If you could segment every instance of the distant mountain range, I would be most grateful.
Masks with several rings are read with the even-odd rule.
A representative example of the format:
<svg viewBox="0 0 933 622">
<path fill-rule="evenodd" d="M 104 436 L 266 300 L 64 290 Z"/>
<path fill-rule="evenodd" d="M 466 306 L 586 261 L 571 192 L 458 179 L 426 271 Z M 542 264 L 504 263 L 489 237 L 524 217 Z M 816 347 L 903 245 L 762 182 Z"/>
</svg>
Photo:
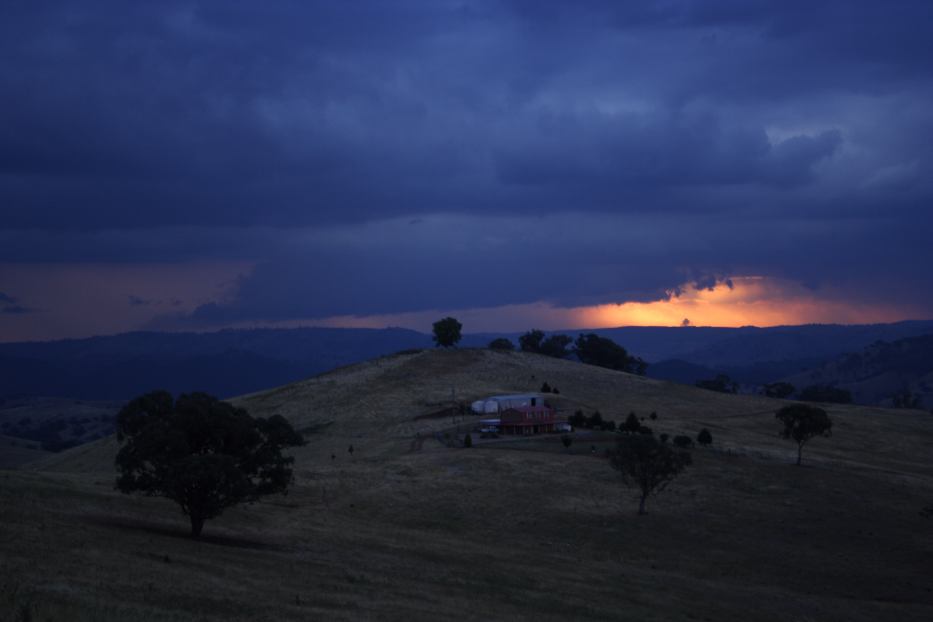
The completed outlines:
<svg viewBox="0 0 933 622">
<path fill-rule="evenodd" d="M 846 354 L 830 362 L 810 370 L 789 376 L 785 380 L 799 389 L 811 385 L 827 385 L 851 391 L 854 402 L 898 407 L 933 408 L 933 334 L 897 340 L 891 343 L 880 341 L 870 345 L 860 352 Z"/>
<path fill-rule="evenodd" d="M 430 335 L 402 328 L 372 329 L 300 328 L 231 330 L 208 333 L 138 332 L 84 339 L 0 344 L 0 397 L 40 396 L 119 401 L 156 387 L 176 392 L 203 390 L 222 396 L 239 395 L 296 381 L 339 367 L 401 350 L 433 347 Z M 589 331 L 610 338 L 651 363 L 647 375 L 687 383 L 724 371 L 740 382 L 755 384 L 792 376 L 806 369 L 814 369 L 847 352 L 857 352 L 878 340 L 891 341 L 933 333 L 933 320 L 874 325 L 809 325 L 766 328 L 642 327 L 558 331 L 572 336 Z M 465 334 L 461 347 L 482 347 L 495 337 L 507 337 L 517 343 L 518 333 Z"/>
</svg>

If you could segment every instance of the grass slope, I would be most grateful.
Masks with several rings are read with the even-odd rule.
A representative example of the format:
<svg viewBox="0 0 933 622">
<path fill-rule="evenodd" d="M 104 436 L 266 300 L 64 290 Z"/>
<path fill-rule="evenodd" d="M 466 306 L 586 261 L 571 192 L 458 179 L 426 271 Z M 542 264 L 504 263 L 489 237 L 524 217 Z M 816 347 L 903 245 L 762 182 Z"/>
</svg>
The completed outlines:
<svg viewBox="0 0 933 622">
<path fill-rule="evenodd" d="M 27 441 L 20 438 L 0 435 L 0 469 L 12 469 L 20 467 L 39 460 L 49 455 L 48 452 L 42 450 L 36 442 Z"/>
<path fill-rule="evenodd" d="M 183 516 L 166 500 L 122 496 L 112 491 L 114 440 L 101 441 L 47 458 L 37 472 L 0 472 L 0 553 L 0 609 L 39 619 L 97 620 L 280 619 L 468 619 L 925 620 L 933 618 L 933 589 L 925 578 L 933 563 L 933 525 L 917 511 L 933 501 L 933 469 L 927 448 L 933 424 L 929 413 L 833 406 L 834 438 L 816 440 L 805 450 L 805 468 L 792 467 L 793 448 L 777 438 L 773 413 L 782 402 L 751 396 L 729 396 L 529 354 L 465 350 L 399 355 L 341 369 L 304 382 L 237 399 L 255 415 L 284 414 L 298 427 L 317 430 L 296 454 L 296 484 L 290 495 L 235 509 L 207 525 L 202 542 L 187 541 Z M 488 393 L 536 390 L 543 381 L 560 388 L 557 405 L 567 412 L 579 407 L 619 420 L 630 411 L 660 414 L 651 427 L 672 434 L 709 427 L 717 441 L 714 450 L 694 450 L 695 464 L 639 517 L 633 497 L 602 459 L 589 454 L 590 438 L 582 434 L 568 452 L 551 437 L 517 445 L 491 443 L 468 450 L 447 448 L 431 440 L 412 452 L 413 435 L 473 423 L 421 416 Z"/>
</svg>

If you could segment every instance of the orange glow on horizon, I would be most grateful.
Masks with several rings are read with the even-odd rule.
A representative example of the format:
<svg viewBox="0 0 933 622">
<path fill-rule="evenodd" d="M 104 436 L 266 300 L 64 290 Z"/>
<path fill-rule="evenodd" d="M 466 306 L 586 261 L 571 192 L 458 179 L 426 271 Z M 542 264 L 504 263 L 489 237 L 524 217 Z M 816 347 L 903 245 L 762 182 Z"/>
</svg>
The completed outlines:
<svg viewBox="0 0 933 622">
<path fill-rule="evenodd" d="M 409 313 L 365 316 L 338 316 L 313 323 L 318 326 L 372 328 L 395 326 L 430 332 L 431 323 L 443 315 L 453 315 L 463 323 L 466 332 L 500 332 L 523 331 L 533 327 L 549 330 L 563 330 L 628 326 L 680 326 L 685 318 L 693 326 L 735 327 L 752 325 L 761 327 L 815 323 L 855 324 L 892 322 L 921 317 L 922 313 L 894 305 L 854 304 L 832 296 L 832 292 L 814 292 L 794 283 L 777 279 L 754 276 L 732 277 L 732 288 L 720 283 L 712 290 L 698 290 L 691 286 L 684 286 L 679 296 L 657 301 L 573 307 L 557 307 L 543 302 L 527 304 L 471 309 L 422 311 Z"/>
<path fill-rule="evenodd" d="M 7 314 L 0 318 L 0 341 L 36 339 L 76 338 L 142 329 L 211 331 L 226 328 L 284 328 L 306 326 L 361 328 L 401 327 L 429 333 L 433 322 L 449 314 L 461 320 L 467 333 L 494 332 L 523 332 L 536 327 L 547 331 L 629 326 L 680 326 L 686 317 L 692 326 L 766 326 L 823 323 L 851 324 L 888 322 L 929 317 L 923 309 L 904 305 L 850 302 L 844 293 L 828 288 L 814 291 L 787 280 L 754 276 L 731 277 L 732 289 L 721 283 L 712 290 L 698 290 L 691 286 L 681 286 L 681 295 L 658 301 L 564 307 L 545 302 L 461 309 L 432 309 L 401 313 L 303 318 L 281 321 L 242 321 L 207 325 L 184 320 L 199 305 L 211 302 L 222 304 L 235 299 L 238 276 L 249 273 L 253 266 L 243 261 L 212 264 L 72 265 L 41 264 L 24 266 L 0 265 L 4 286 L 21 298 L 24 305 L 36 309 L 33 313 Z M 131 304 L 131 297 L 139 297 L 138 304 Z"/>
<path fill-rule="evenodd" d="M 752 325 L 760 327 L 814 323 L 856 324 L 890 322 L 906 319 L 904 309 L 888 305 L 854 305 L 845 301 L 817 297 L 815 293 L 798 285 L 763 277 L 747 276 L 732 278 L 733 288 L 720 283 L 713 290 L 688 288 L 678 297 L 645 303 L 631 302 L 618 305 L 601 305 L 578 309 L 580 326 L 601 327 L 630 325 L 651 326 L 679 326 L 685 318 L 694 326 L 738 327 Z"/>
</svg>

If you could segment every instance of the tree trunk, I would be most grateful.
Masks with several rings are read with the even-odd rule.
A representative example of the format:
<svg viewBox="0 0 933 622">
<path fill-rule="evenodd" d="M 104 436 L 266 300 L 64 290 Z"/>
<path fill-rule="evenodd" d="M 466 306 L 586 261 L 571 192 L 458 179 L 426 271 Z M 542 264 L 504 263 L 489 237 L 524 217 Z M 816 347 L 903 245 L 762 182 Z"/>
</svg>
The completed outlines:
<svg viewBox="0 0 933 622">
<path fill-rule="evenodd" d="M 195 514 L 190 514 L 191 528 L 191 537 L 196 539 L 200 537 L 203 527 L 205 521 L 204 518 L 199 515 Z"/>
<path fill-rule="evenodd" d="M 802 453 L 802 444 L 798 444 L 798 453 L 796 465 L 799 466 L 801 465 Z"/>
<path fill-rule="evenodd" d="M 639 511 L 639 515 L 643 515 L 646 514 L 646 503 L 647 495 L 642 495 L 641 499 L 640 500 Z"/>
</svg>

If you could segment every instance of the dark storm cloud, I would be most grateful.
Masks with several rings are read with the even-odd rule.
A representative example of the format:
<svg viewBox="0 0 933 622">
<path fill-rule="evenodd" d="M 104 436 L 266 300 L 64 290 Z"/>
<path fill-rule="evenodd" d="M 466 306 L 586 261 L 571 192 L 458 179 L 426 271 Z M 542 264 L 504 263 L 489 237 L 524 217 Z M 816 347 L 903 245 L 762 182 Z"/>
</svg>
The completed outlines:
<svg viewBox="0 0 933 622">
<path fill-rule="evenodd" d="M 3 292 L 0 292 L 0 314 L 13 315 L 22 315 L 34 313 L 36 310 L 18 303 L 17 299 Z"/>
<path fill-rule="evenodd" d="M 704 287 L 738 273 L 775 275 L 813 284 L 847 283 L 854 297 L 930 298 L 924 269 L 933 259 L 923 232 L 932 230 L 933 86 L 927 58 L 933 57 L 933 3 L 785 2 L 757 0 L 657 2 L 435 1 L 418 2 L 312 2 L 6 3 L 0 16 L 0 262 L 250 260 L 258 267 L 240 282 L 237 300 L 199 309 L 202 319 L 281 318 L 550 301 L 563 305 L 657 299 L 686 283 Z"/>
<path fill-rule="evenodd" d="M 159 304 L 161 301 L 149 299 L 145 299 L 135 295 L 128 295 L 128 302 L 130 306 L 149 306 L 155 304 Z"/>
</svg>

